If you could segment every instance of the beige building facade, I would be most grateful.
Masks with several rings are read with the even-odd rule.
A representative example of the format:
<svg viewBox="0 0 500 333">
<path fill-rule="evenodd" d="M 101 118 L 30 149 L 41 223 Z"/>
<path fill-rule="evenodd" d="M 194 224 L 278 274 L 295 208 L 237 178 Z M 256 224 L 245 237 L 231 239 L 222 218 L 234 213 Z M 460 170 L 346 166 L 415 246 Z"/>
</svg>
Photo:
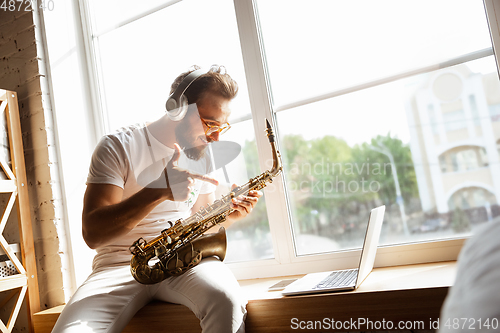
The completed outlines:
<svg viewBox="0 0 500 333">
<path fill-rule="evenodd" d="M 480 207 L 485 207 L 488 219 L 492 217 L 492 207 L 495 212 L 500 202 L 500 160 L 499 156 L 500 138 L 500 82 L 496 72 L 485 75 L 471 71 L 466 64 L 427 74 L 410 96 L 406 109 L 411 138 L 410 143 L 423 212 L 447 213 L 458 208 L 464 210 Z"/>
</svg>

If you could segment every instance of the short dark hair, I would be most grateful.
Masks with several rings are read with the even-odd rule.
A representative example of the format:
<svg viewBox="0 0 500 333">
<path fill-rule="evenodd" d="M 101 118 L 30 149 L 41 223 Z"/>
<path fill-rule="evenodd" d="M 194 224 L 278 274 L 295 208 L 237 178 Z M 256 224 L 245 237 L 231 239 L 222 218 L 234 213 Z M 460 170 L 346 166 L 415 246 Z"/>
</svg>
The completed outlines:
<svg viewBox="0 0 500 333">
<path fill-rule="evenodd" d="M 197 78 L 187 89 L 184 94 L 187 99 L 189 104 L 198 103 L 203 98 L 206 93 L 212 93 L 231 100 L 237 95 L 238 90 L 238 86 L 235 80 L 228 74 L 227 74 L 224 66 L 212 65 L 208 72 Z M 172 94 L 186 76 L 196 70 L 202 68 L 194 64 L 188 71 L 181 74 L 175 79 L 171 86 L 170 94 Z"/>
</svg>

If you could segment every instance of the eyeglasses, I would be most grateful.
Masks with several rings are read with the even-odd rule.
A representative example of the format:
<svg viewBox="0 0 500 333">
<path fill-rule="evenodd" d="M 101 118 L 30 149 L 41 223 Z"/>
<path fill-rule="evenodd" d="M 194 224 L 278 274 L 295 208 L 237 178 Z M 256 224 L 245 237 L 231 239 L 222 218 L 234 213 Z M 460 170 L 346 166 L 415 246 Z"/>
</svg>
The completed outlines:
<svg viewBox="0 0 500 333">
<path fill-rule="evenodd" d="M 231 128 L 231 125 L 228 123 L 227 122 L 219 126 L 214 126 L 210 125 L 204 120 L 200 117 L 201 121 L 204 123 L 207 128 L 206 132 L 205 130 L 205 135 L 208 136 L 209 136 L 215 133 L 215 132 L 219 132 L 219 135 L 221 135 Z"/>
</svg>

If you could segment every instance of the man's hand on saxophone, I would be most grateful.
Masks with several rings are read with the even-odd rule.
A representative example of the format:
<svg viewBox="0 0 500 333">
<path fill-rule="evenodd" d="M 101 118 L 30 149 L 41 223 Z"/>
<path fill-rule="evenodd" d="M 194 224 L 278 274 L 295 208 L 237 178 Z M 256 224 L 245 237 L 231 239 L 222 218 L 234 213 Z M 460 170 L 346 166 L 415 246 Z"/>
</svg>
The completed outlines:
<svg viewBox="0 0 500 333">
<path fill-rule="evenodd" d="M 237 197 L 232 199 L 231 207 L 234 211 L 228 215 L 227 219 L 229 223 L 233 223 L 245 217 L 250 214 L 257 203 L 259 199 L 264 194 L 260 191 L 252 190 L 246 195 L 241 195 Z M 232 190 L 238 186 L 234 184 L 232 184 Z"/>
<path fill-rule="evenodd" d="M 219 228 L 222 226 L 227 229 L 235 222 L 239 221 L 245 217 L 250 214 L 253 209 L 258 202 L 259 198 L 264 194 L 260 191 L 255 190 L 251 190 L 247 195 L 240 195 L 236 197 L 231 201 L 230 208 L 234 210 L 233 212 L 228 215 L 225 221 L 209 229 L 206 233 L 214 233 L 218 232 Z M 192 211 L 197 212 L 201 208 L 211 204 L 215 201 L 215 197 L 214 192 L 210 194 L 200 195 L 197 201 L 194 205 Z M 237 188 L 236 184 L 232 184 L 232 189 Z"/>
</svg>

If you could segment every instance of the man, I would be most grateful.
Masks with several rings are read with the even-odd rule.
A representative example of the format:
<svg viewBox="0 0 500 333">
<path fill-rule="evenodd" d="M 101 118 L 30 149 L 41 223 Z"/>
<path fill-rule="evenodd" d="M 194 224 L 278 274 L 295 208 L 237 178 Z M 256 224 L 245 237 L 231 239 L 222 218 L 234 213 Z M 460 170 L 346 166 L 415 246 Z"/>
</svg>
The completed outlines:
<svg viewBox="0 0 500 333">
<path fill-rule="evenodd" d="M 474 230 L 474 234 L 464 245 L 457 260 L 457 274 L 453 285 L 449 290 L 441 311 L 438 333 L 461 332 L 499 332 L 500 324 L 500 243 L 497 238 L 500 233 L 500 220 L 497 218 L 492 221 L 486 223 Z"/>
<path fill-rule="evenodd" d="M 225 72 L 223 67 L 212 66 L 210 70 L 191 82 L 184 94 L 190 107 L 182 120 L 173 120 L 165 116 L 150 124 L 131 126 L 101 139 L 93 154 L 84 201 L 83 218 L 83 235 L 88 246 L 98 251 L 93 263 L 93 271 L 65 307 L 52 332 L 96 332 L 119 333 L 138 310 L 154 299 L 186 305 L 199 319 L 204 333 L 244 332 L 244 322 L 246 301 L 241 295 L 238 283 L 225 265 L 215 258 L 206 258 L 199 264 L 178 277 L 170 277 L 157 284 L 143 285 L 134 280 L 130 272 L 130 259 L 129 246 L 140 237 L 147 240 L 155 237 L 172 222 L 189 216 L 200 208 L 214 202 L 214 190 L 218 182 L 208 174 L 211 163 L 206 154 L 208 143 L 219 140 L 219 134 L 229 127 L 227 121 L 230 114 L 229 105 L 237 92 L 236 82 Z M 234 199 L 230 206 L 234 210 L 222 225 L 226 227 L 248 215 L 262 195 L 260 191 L 251 191 L 246 195 Z M 180 75 L 172 85 L 172 93 L 184 80 L 191 71 Z M 168 329 L 168 318 L 164 323 Z"/>
</svg>

